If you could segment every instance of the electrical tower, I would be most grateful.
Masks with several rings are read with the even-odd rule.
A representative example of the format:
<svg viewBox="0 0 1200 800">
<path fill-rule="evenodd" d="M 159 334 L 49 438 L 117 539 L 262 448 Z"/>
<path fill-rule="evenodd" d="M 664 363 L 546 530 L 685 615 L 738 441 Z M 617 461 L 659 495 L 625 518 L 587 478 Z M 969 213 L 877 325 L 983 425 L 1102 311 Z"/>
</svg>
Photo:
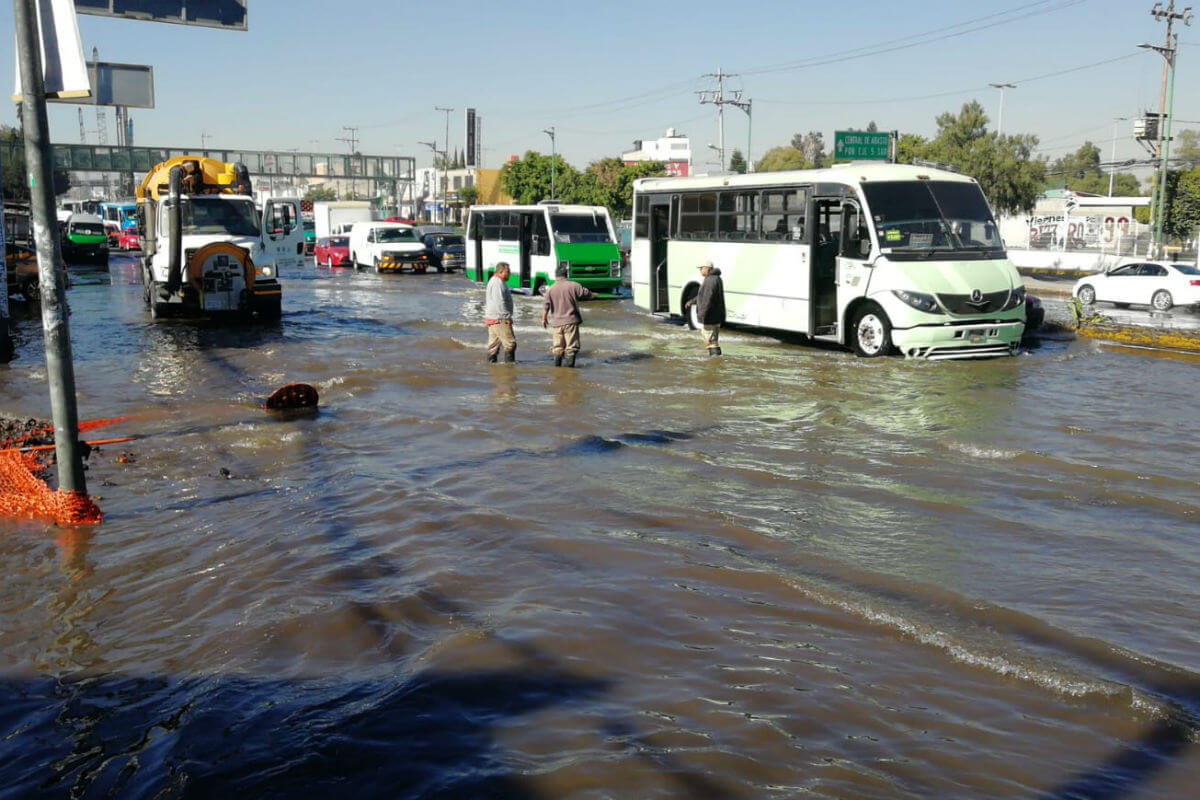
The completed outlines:
<svg viewBox="0 0 1200 800">
<path fill-rule="evenodd" d="M 722 171 L 727 169 L 725 154 L 724 121 L 724 105 L 730 105 L 739 108 L 749 116 L 751 112 L 751 102 L 742 99 L 742 90 L 731 91 L 727 97 L 724 83 L 727 78 L 739 77 L 735 74 L 723 73 L 719 67 L 718 73 L 710 73 L 702 76 L 716 80 L 718 88 L 698 92 L 701 104 L 711 104 L 718 107 L 718 126 L 719 140 L 717 149 L 719 153 Z M 746 157 L 748 161 L 751 155 L 747 153 Z"/>
</svg>

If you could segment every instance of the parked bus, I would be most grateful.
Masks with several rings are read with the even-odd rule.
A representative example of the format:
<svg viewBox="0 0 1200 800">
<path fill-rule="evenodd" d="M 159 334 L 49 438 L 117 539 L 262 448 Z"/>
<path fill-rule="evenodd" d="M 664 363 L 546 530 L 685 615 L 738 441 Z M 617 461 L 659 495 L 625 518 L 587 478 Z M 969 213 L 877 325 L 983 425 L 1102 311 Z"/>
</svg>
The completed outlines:
<svg viewBox="0 0 1200 800">
<path fill-rule="evenodd" d="M 863 357 L 884 355 L 896 348 L 908 357 L 969 358 L 1014 354 L 1024 330 L 1025 290 L 1006 253 L 994 217 L 976 180 L 955 173 L 916 166 L 857 162 L 827 169 L 694 178 L 648 178 L 635 181 L 635 218 L 631 273 L 635 305 L 660 315 L 682 315 L 701 284 L 696 266 L 709 260 L 722 271 L 728 323 L 794 332 L 847 346 Z M 687 322 L 696 327 L 694 304 Z"/>
<path fill-rule="evenodd" d="M 490 278 L 498 262 L 505 261 L 511 265 L 509 286 L 536 295 L 553 282 L 558 265 L 568 266 L 570 279 L 597 293 L 616 294 L 620 291 L 620 254 L 607 208 L 602 207 L 550 204 L 528 206 L 472 206 L 467 222 L 466 275 L 482 285 Z"/>
</svg>

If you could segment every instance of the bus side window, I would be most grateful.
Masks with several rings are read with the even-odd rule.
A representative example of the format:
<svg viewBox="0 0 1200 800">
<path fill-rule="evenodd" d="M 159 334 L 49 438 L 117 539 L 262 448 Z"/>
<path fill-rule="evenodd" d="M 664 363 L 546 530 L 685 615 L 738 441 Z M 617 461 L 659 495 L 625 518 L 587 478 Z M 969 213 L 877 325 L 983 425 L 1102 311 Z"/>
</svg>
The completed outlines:
<svg viewBox="0 0 1200 800">
<path fill-rule="evenodd" d="M 479 238 L 480 226 L 479 227 L 480 213 L 474 213 L 469 216 L 468 225 L 468 230 L 467 239 L 474 240 Z"/>
<path fill-rule="evenodd" d="M 851 202 L 844 205 L 842 211 L 842 229 L 844 234 L 840 256 L 858 260 L 864 259 L 869 253 L 870 241 L 869 233 L 863 222 L 859 207 Z M 864 242 L 867 250 L 863 252 Z"/>
</svg>

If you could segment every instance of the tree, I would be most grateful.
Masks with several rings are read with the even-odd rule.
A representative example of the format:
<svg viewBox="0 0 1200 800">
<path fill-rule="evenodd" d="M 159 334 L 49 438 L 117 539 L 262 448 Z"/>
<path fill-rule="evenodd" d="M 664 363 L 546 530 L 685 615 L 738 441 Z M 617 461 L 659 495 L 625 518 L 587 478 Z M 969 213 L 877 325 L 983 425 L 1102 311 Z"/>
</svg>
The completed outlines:
<svg viewBox="0 0 1200 800">
<path fill-rule="evenodd" d="M 551 198 L 551 157 L 534 151 L 527 151 L 522 159 L 506 163 L 501 172 L 501 179 L 505 192 L 512 196 L 517 204 L 527 205 Z M 572 195 L 581 174 L 560 156 L 556 155 L 554 159 L 554 173 L 555 192 L 561 199 Z"/>
<path fill-rule="evenodd" d="M 4 198 L 11 200 L 30 200 L 30 195 L 25 160 L 23 136 L 19 128 L 8 126 L 0 126 L 0 148 L 3 148 L 3 164 L 2 187 Z M 53 170 L 53 189 L 56 197 L 66 193 L 72 187 L 69 172 L 56 166 Z"/>
<path fill-rule="evenodd" d="M 458 195 L 461 204 L 465 206 L 470 206 L 475 204 L 478 200 L 479 192 L 477 187 L 473 186 L 464 186 L 459 190 Z"/>
<path fill-rule="evenodd" d="M 745 174 L 748 169 L 747 159 L 739 149 L 734 149 L 731 155 L 729 163 L 729 170 L 737 174 Z"/>
<path fill-rule="evenodd" d="M 1049 168 L 1047 173 L 1048 185 L 1060 185 L 1072 191 L 1101 195 L 1108 194 L 1109 174 L 1100 167 L 1101 157 L 1099 148 L 1090 141 L 1086 141 L 1076 152 L 1057 159 Z M 1120 173 L 1113 176 L 1113 192 L 1118 195 L 1136 195 L 1140 193 L 1140 185 L 1136 177 L 1130 173 Z"/>
<path fill-rule="evenodd" d="M 1184 170 L 1169 170 L 1166 177 L 1164 201 L 1166 212 L 1163 222 L 1163 233 L 1165 237 L 1181 240 L 1191 239 L 1200 225 L 1200 167 L 1194 167 Z"/>
<path fill-rule="evenodd" d="M 632 216 L 633 182 L 639 178 L 665 175 L 665 166 L 662 162 L 652 161 L 637 162 L 628 166 L 616 158 L 606 158 L 592 162 L 571 188 L 572 193 L 564 198 L 572 202 L 589 205 L 604 205 L 614 220 L 626 219 Z"/>
<path fill-rule="evenodd" d="M 878 132 L 878 127 L 875 121 L 871 120 L 868 124 L 866 128 L 866 132 Z"/>
<path fill-rule="evenodd" d="M 904 134 L 899 137 L 897 144 L 897 163 L 912 164 L 916 159 L 923 158 L 922 154 L 928 142 L 925 138 L 915 134 Z"/>
<path fill-rule="evenodd" d="M 794 134 L 791 141 L 791 146 L 803 153 L 807 161 L 815 168 L 821 168 L 828 165 L 829 159 L 826 153 L 822 133 L 817 131 L 810 131 L 805 134 Z"/>
<path fill-rule="evenodd" d="M 757 163 L 755 168 L 757 172 L 764 172 L 807 169 L 811 164 L 803 152 L 792 146 L 773 147 L 766 152 L 761 160 Z"/>
<path fill-rule="evenodd" d="M 337 193 L 335 189 L 325 186 L 314 187 L 310 187 L 302 199 L 313 201 L 333 201 L 337 199 Z"/>
<path fill-rule="evenodd" d="M 1181 131 L 1176 137 L 1178 141 L 1174 144 L 1170 155 L 1183 161 L 1188 162 L 1188 166 L 1200 166 L 1200 131 L 1189 129 Z"/>
<path fill-rule="evenodd" d="M 958 115 L 948 112 L 937 117 L 938 133 L 932 140 L 918 145 L 915 140 L 902 141 L 901 153 L 911 161 L 919 158 L 952 166 L 977 180 L 995 210 L 1001 214 L 1029 213 L 1044 189 L 1046 164 L 1032 156 L 1039 139 L 1033 135 L 999 135 L 987 129 L 988 117 L 977 100 L 963 105 Z"/>
</svg>

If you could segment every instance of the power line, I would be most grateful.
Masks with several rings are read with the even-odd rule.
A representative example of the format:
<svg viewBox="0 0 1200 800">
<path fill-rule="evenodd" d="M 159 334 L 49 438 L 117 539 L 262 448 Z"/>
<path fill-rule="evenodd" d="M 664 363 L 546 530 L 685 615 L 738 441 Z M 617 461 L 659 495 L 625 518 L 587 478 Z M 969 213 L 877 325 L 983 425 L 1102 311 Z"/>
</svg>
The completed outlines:
<svg viewBox="0 0 1200 800">
<path fill-rule="evenodd" d="M 795 70 L 838 63 L 897 51 L 934 43 L 1072 7 L 1090 0 L 1068 0 L 1051 3 L 1047 0 L 1032 3 L 925 32 L 836 53 L 761 67 L 740 70 L 742 75 L 752 75 Z M 1051 7 L 1038 10 L 1027 10 L 1050 4 Z M 996 20 L 985 24 L 974 24 L 986 21 Z M 1008 18 L 995 20 L 1003 15 Z M 1019 11 L 1027 11 L 1022 14 L 1014 14 Z"/>
</svg>

